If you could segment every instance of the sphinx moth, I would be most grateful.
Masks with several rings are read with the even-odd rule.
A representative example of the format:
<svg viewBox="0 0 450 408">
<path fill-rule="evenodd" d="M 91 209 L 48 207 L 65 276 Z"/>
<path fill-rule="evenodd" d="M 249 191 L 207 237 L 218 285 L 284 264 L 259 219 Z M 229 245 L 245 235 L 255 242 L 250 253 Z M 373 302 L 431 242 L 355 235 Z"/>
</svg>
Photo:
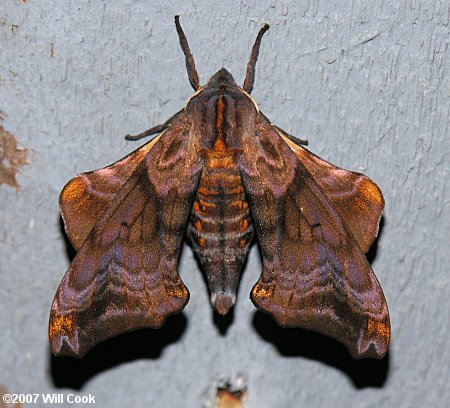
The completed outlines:
<svg viewBox="0 0 450 408">
<path fill-rule="evenodd" d="M 136 328 L 159 328 L 168 316 L 181 311 L 189 300 L 189 293 L 177 272 L 177 262 L 184 235 L 189 239 L 208 281 L 212 306 L 222 315 L 235 304 L 238 281 L 252 241 L 255 237 L 262 253 L 263 267 L 261 276 L 251 291 L 251 299 L 256 307 L 272 316 L 279 325 L 315 331 L 340 341 L 354 358 L 382 358 L 387 351 L 390 334 L 389 314 L 382 290 L 365 256 L 376 236 L 384 202 L 380 188 L 366 176 L 339 168 L 323 160 L 303 147 L 306 143 L 288 134 L 270 122 L 250 95 L 255 80 L 255 67 L 262 37 L 269 25 L 262 26 L 253 46 L 243 87 L 238 86 L 229 72 L 222 68 L 202 87 L 187 40 L 176 15 L 175 24 L 186 63 L 189 80 L 195 91 L 183 108 L 166 122 L 136 136 L 126 136 L 131 141 L 157 133 L 152 140 L 112 165 L 76 176 L 63 189 L 60 196 L 60 207 L 67 234 L 77 254 L 58 287 L 51 309 L 49 327 L 50 344 L 54 354 L 81 357 L 96 344 L 110 337 Z"/>
</svg>

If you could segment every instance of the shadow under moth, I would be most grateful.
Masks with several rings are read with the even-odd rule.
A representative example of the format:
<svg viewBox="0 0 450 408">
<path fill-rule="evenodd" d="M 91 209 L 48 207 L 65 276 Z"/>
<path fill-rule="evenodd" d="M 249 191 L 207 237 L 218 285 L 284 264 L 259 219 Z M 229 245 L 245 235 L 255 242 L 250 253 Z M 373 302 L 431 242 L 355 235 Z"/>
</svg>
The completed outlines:
<svg viewBox="0 0 450 408">
<path fill-rule="evenodd" d="M 255 80 L 255 67 L 262 37 L 269 25 L 262 26 L 253 46 L 243 87 L 237 85 L 229 72 L 222 68 L 202 87 L 187 40 L 176 15 L 175 24 L 186 63 L 189 80 L 195 91 L 182 109 L 163 124 L 126 139 L 135 140 L 153 134 L 157 136 L 124 158 L 105 168 L 81 174 L 69 181 L 60 194 L 60 207 L 67 234 L 77 254 L 60 284 L 51 307 L 49 337 L 54 355 L 84 356 L 96 343 L 136 328 L 159 328 L 169 315 L 180 312 L 188 302 L 189 294 L 177 271 L 177 262 L 184 236 L 188 238 L 205 274 L 210 289 L 212 306 L 224 316 L 234 304 L 242 268 L 254 236 L 260 247 L 263 264 L 262 274 L 250 293 L 256 307 L 269 314 L 283 327 L 299 327 L 321 333 L 342 343 L 354 358 L 381 358 L 386 354 L 390 336 L 389 314 L 382 290 L 365 256 L 376 236 L 384 202 L 380 189 L 367 176 L 339 168 L 323 160 L 303 147 L 306 143 L 288 134 L 270 122 L 250 95 Z"/>
</svg>

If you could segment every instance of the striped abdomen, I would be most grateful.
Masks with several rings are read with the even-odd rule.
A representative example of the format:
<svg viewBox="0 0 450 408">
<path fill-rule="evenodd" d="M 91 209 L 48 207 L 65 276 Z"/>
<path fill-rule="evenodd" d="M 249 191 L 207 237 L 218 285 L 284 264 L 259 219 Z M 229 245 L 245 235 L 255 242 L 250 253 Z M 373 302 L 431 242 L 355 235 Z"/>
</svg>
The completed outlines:
<svg viewBox="0 0 450 408">
<path fill-rule="evenodd" d="M 211 294 L 211 302 L 219 313 L 226 314 L 231 306 L 235 303 L 237 289 L 242 267 L 245 261 L 253 235 L 253 227 L 249 208 L 245 195 L 238 167 L 234 156 L 233 149 L 227 149 L 219 138 L 211 149 L 205 151 L 205 163 L 193 206 L 187 233 L 192 243 L 193 248 L 199 259 L 208 281 Z"/>
</svg>

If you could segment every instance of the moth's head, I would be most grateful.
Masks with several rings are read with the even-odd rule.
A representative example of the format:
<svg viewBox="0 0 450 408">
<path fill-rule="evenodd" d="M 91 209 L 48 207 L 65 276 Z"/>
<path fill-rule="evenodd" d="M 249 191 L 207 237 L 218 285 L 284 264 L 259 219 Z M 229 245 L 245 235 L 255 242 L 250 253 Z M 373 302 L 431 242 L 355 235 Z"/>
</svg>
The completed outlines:
<svg viewBox="0 0 450 408">
<path fill-rule="evenodd" d="M 175 16 L 175 23 L 181 47 L 186 59 L 186 64 L 189 80 L 196 92 L 194 95 L 202 89 L 199 82 L 198 74 L 196 70 L 193 55 L 191 54 L 187 40 L 179 22 L 179 16 Z M 253 87 L 255 76 L 255 67 L 259 52 L 260 45 L 263 34 L 269 29 L 269 25 L 265 23 L 258 33 L 256 40 L 253 46 L 249 61 L 247 67 L 246 77 L 242 89 L 248 94 L 250 94 Z M 231 74 L 225 69 L 223 68 L 211 77 L 206 86 L 216 85 L 229 87 L 237 86 Z"/>
<path fill-rule="evenodd" d="M 212 76 L 208 82 L 208 84 L 213 83 L 214 83 L 221 86 L 231 86 L 236 85 L 234 79 L 230 73 L 224 68 L 222 68 Z"/>
<path fill-rule="evenodd" d="M 202 86 L 194 95 L 205 92 L 207 94 L 211 92 L 216 92 L 221 89 L 225 89 L 232 93 L 234 89 L 237 92 L 243 90 L 237 85 L 229 71 L 224 68 L 222 68 L 213 75 L 209 80 L 206 85 Z"/>
</svg>

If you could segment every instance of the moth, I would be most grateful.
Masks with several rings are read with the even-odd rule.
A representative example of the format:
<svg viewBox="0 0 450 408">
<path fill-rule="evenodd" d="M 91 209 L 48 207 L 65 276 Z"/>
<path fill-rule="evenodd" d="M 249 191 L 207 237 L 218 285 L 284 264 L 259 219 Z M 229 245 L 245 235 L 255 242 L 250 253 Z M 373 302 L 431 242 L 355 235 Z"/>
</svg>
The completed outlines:
<svg viewBox="0 0 450 408">
<path fill-rule="evenodd" d="M 60 207 L 67 234 L 77 254 L 57 290 L 50 312 L 49 337 L 54 355 L 84 356 L 96 343 L 136 328 L 159 328 L 168 316 L 181 311 L 189 300 L 189 293 L 177 271 L 177 262 L 184 236 L 188 238 L 206 276 L 210 291 L 212 306 L 224 316 L 234 304 L 242 268 L 254 237 L 261 249 L 263 268 L 261 276 L 251 291 L 251 299 L 257 308 L 269 314 L 283 327 L 299 327 L 321 333 L 342 343 L 354 358 L 382 358 L 387 351 L 390 335 L 388 308 L 381 288 L 365 256 L 376 236 L 385 201 L 380 190 L 367 176 L 339 168 L 323 160 L 306 149 L 304 143 L 271 123 L 250 95 L 254 84 L 256 63 L 263 35 L 270 27 L 266 24 L 261 28 L 252 49 L 243 86 L 238 86 L 229 72 L 223 68 L 213 75 L 206 85 L 201 86 L 187 40 L 176 15 L 175 23 L 190 82 L 195 91 L 181 110 L 165 122 L 129 139 L 133 141 L 157 133 L 152 140 L 112 165 L 76 176 L 63 189 L 60 196 Z"/>
</svg>

